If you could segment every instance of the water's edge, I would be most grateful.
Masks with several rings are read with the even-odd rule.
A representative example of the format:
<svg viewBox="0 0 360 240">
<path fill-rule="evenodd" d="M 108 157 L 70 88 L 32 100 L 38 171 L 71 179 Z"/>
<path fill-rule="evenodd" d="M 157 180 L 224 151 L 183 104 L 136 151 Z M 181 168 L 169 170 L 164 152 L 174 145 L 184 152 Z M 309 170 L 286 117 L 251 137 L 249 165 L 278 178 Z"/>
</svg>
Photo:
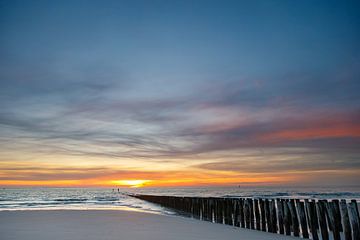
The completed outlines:
<svg viewBox="0 0 360 240">
<path fill-rule="evenodd" d="M 6 188 L 0 189 L 0 211 L 5 210 L 44 210 L 67 209 L 71 210 L 112 209 L 142 211 L 163 214 L 175 214 L 171 210 L 128 196 L 128 194 L 143 194 L 204 197 L 230 197 L 234 198 L 241 197 L 270 198 L 325 199 L 351 199 L 360 200 L 360 187 L 323 188 L 307 187 L 286 187 L 282 188 L 278 187 L 202 187 L 199 188 L 189 187 L 187 188 L 141 188 L 136 189 L 122 188 L 117 189 L 105 188 Z"/>
</svg>

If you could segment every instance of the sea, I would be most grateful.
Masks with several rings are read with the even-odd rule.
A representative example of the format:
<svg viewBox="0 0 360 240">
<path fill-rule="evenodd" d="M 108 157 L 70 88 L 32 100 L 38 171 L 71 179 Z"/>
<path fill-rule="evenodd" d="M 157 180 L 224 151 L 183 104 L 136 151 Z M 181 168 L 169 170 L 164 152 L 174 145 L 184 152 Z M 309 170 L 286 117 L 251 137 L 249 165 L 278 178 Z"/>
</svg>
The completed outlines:
<svg viewBox="0 0 360 240">
<path fill-rule="evenodd" d="M 265 198 L 286 198 L 309 199 L 343 199 L 350 200 L 354 199 L 360 202 L 360 186 L 342 187 L 268 187 L 233 186 L 235 187 L 204 187 L 148 188 L 38 188 L 0 188 L 0 211 L 9 210 L 94 210 L 105 210 L 109 209 L 114 210 L 128 210 L 170 215 L 175 213 L 168 209 L 134 198 L 128 195 L 137 194 L 170 195 L 175 196 L 219 197 L 227 197 L 238 198 L 242 197 Z"/>
</svg>

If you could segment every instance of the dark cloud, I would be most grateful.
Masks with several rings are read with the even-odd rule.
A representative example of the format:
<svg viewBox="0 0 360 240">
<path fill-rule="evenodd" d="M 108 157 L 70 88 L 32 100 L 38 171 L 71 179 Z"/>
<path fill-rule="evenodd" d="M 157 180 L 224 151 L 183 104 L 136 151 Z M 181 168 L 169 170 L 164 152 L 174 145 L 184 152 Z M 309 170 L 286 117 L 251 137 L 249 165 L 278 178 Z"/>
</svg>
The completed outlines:
<svg viewBox="0 0 360 240">
<path fill-rule="evenodd" d="M 237 160 L 227 161 L 221 161 L 196 165 L 196 167 L 202 169 L 222 171 L 238 172 L 259 173 L 257 174 L 280 173 L 312 172 L 334 170 L 341 171 L 345 170 L 360 171 L 360 152 L 337 151 L 329 151 L 325 152 L 319 149 L 308 151 L 282 149 L 287 154 L 282 154 L 278 152 L 273 152 L 264 150 L 262 154 L 239 156 Z"/>
<path fill-rule="evenodd" d="M 85 179 L 98 177 L 105 176 L 109 174 L 114 173 L 114 171 L 107 168 L 85 168 L 87 167 L 79 168 L 74 167 L 72 168 L 66 168 L 60 167 L 56 168 L 46 167 L 23 167 L 0 167 L 1 173 L 0 180 L 36 180 L 34 181 L 41 180 L 57 180 L 59 179 L 64 180 Z"/>
</svg>

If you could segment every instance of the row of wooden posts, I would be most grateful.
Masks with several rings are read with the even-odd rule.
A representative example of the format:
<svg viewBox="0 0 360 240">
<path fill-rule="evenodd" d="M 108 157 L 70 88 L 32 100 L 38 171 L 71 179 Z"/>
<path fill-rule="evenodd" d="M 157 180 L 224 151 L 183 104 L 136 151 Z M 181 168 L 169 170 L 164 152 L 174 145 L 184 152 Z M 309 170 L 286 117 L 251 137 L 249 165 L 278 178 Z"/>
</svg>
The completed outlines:
<svg viewBox="0 0 360 240">
<path fill-rule="evenodd" d="M 332 235 L 334 240 L 360 240 L 360 229 L 359 212 L 356 201 L 334 200 L 330 201 L 324 200 L 275 199 L 247 198 L 211 198 L 189 197 L 165 196 L 143 195 L 131 195 L 134 197 L 154 203 L 176 210 L 180 213 L 188 216 L 211 222 L 231 225 L 244 228 L 253 229 L 274 233 L 289 235 L 317 240 L 319 239 L 328 240 Z"/>
</svg>

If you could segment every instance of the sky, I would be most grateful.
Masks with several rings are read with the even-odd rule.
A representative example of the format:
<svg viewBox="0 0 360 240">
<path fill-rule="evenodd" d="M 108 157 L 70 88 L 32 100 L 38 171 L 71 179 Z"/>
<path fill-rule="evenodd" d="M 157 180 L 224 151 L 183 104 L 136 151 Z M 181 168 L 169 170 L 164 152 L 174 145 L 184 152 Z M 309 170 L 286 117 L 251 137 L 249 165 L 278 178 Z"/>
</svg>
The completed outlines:
<svg viewBox="0 0 360 240">
<path fill-rule="evenodd" d="M 360 175 L 360 1 L 198 1 L 109 1 L 32 1 L 0 0 L 0 186 L 138 186 L 281 185 L 358 185 Z"/>
</svg>

